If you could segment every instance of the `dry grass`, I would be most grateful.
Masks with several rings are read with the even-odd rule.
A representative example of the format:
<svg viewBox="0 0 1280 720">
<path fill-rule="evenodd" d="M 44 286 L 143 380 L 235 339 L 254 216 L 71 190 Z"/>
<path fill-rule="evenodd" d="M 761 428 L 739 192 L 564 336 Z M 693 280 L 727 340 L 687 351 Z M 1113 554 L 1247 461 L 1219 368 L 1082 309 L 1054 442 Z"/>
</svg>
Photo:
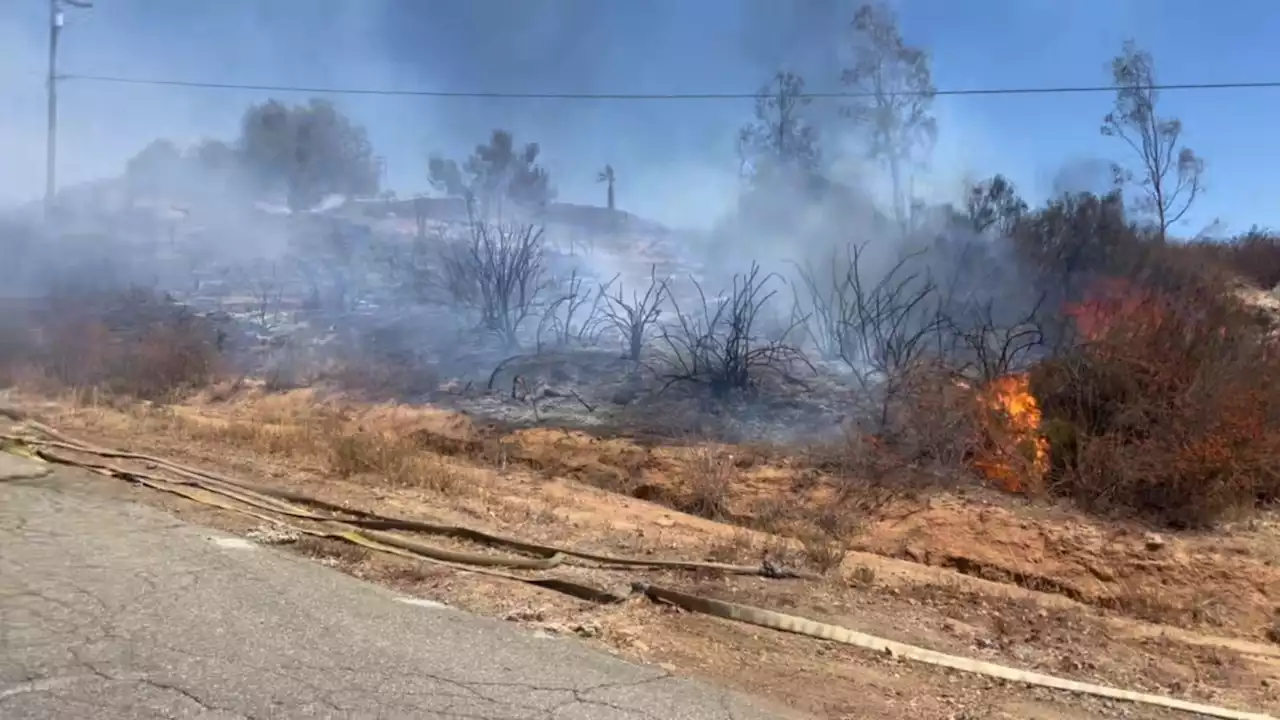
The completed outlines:
<svg viewBox="0 0 1280 720">
<path fill-rule="evenodd" d="M 728 499 L 738 480 L 738 471 L 733 456 L 710 447 L 697 447 L 692 450 L 692 456 L 689 463 L 689 476 L 687 480 L 687 497 L 681 500 L 681 509 L 692 514 L 715 520 L 724 519 L 729 513 Z"/>
<path fill-rule="evenodd" d="M 353 432 L 341 431 L 331 437 L 329 466 L 339 477 L 348 478 L 355 475 L 371 474 L 386 479 L 392 486 L 422 488 L 446 493 L 456 491 L 463 481 L 451 466 L 443 462 L 439 456 L 426 452 L 410 439 L 403 438 L 390 431 L 357 430 Z"/>
</svg>

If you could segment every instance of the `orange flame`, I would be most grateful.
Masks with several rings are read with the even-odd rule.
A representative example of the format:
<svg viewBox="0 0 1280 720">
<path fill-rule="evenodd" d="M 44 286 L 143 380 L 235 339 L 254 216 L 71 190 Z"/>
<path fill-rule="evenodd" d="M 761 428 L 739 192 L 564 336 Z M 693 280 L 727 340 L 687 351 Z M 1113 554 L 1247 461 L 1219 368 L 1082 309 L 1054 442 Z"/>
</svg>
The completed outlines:
<svg viewBox="0 0 1280 720">
<path fill-rule="evenodd" d="M 979 399 L 989 415 L 987 443 L 974 459 L 972 464 L 987 478 L 1008 492 L 1021 492 L 1030 484 L 1038 484 L 1048 469 L 1048 443 L 1040 434 L 1041 412 L 1035 397 L 1030 391 L 1030 378 L 1025 374 L 1001 376 L 980 390 Z"/>
<path fill-rule="evenodd" d="M 1092 285 L 1081 302 L 1067 304 L 1063 309 L 1064 314 L 1073 320 L 1077 330 L 1084 339 L 1092 341 L 1101 339 L 1120 325 L 1134 325 L 1147 329 L 1158 328 L 1163 318 L 1161 299 L 1157 294 L 1122 278 L 1103 278 Z"/>
</svg>

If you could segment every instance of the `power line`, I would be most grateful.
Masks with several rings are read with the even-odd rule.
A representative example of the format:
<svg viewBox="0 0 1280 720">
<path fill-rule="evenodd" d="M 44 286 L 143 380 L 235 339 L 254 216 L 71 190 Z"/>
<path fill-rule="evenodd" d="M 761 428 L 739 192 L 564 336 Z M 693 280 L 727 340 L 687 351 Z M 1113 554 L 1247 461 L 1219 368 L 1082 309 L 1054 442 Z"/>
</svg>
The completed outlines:
<svg viewBox="0 0 1280 720">
<path fill-rule="evenodd" d="M 59 79 L 115 84 L 274 92 L 290 92 L 326 95 L 364 95 L 451 98 L 554 100 L 645 101 L 702 101 L 755 99 L 760 93 L 528 93 L 331 87 L 229 83 L 84 74 L 62 74 Z M 1111 85 L 1044 87 L 942 89 L 931 93 L 936 96 L 996 96 L 1070 94 L 1113 92 L 1118 88 Z M 1243 90 L 1280 88 L 1280 80 L 1273 81 L 1165 84 L 1152 86 L 1155 91 Z M 808 92 L 797 96 L 808 99 L 849 99 L 875 96 L 868 92 Z M 920 96 L 926 94 L 917 92 L 889 93 L 894 96 Z"/>
</svg>

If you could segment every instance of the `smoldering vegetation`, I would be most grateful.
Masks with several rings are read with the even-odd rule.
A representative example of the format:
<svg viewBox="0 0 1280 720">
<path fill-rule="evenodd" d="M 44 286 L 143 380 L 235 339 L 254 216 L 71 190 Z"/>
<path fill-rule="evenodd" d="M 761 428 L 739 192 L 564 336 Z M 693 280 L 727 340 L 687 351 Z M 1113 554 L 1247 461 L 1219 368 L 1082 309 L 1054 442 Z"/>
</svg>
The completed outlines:
<svg viewBox="0 0 1280 720">
<path fill-rule="evenodd" d="M 737 209 L 705 233 L 667 229 L 616 208 L 613 167 L 599 171 L 607 207 L 559 203 L 539 146 L 496 129 L 466 158 L 433 157 L 426 166 L 436 197 L 401 198 L 381 188 L 368 136 L 330 103 L 263 103 L 246 111 L 239 138 L 182 148 L 161 140 L 140 152 L 121 177 L 63 193 L 44 222 L 12 218 L 1 231 L 5 304 L 0 370 L 7 385 L 87 388 L 163 403 L 221 381 L 273 391 L 316 386 L 372 400 L 435 404 L 504 424 L 538 424 L 675 441 L 696 438 L 787 447 L 837 475 L 923 484 L 984 478 L 1014 492 L 1067 497 L 1101 513 L 1122 510 L 1185 526 L 1209 524 L 1244 506 L 1273 502 L 1280 490 L 1280 367 L 1269 315 L 1255 300 L 1277 281 L 1278 240 L 1258 230 L 1229 243 L 1178 242 L 1167 235 L 1172 206 L 1135 214 L 1123 192 L 1062 194 L 1032 208 L 1004 176 L 973 183 L 955 203 L 933 205 L 911 195 L 903 178 L 930 134 L 927 57 L 874 43 L 892 29 L 891 17 L 864 9 L 854 22 L 870 39 L 846 80 L 867 83 L 879 53 L 913 71 L 899 74 L 925 91 L 907 105 L 852 107 L 851 118 L 898 117 L 874 157 L 892 170 L 890 202 L 875 202 L 862 182 L 826 173 L 817 128 L 805 123 L 803 79 L 781 72 L 766 85 L 737 142 L 750 167 Z M 1150 60 L 1128 47 L 1116 65 L 1120 81 Z M 1199 182 L 1195 158 L 1182 154 L 1183 189 Z M 1146 130 L 1108 115 L 1113 132 Z M 1174 147 L 1177 135 L 1150 138 Z"/>
</svg>

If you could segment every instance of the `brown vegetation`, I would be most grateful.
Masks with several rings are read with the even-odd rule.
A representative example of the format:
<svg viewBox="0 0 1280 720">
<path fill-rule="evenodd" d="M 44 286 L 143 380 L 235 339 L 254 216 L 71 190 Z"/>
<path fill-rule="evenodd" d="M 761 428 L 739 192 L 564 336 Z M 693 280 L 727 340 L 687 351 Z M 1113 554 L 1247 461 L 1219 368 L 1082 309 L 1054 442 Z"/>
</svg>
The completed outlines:
<svg viewBox="0 0 1280 720">
<path fill-rule="evenodd" d="M 1179 526 L 1210 525 L 1229 514 L 1275 498 L 1280 486 L 1276 469 L 1280 456 L 1280 397 L 1275 380 L 1280 379 L 1280 361 L 1274 341 L 1224 291 L 1191 287 L 1169 290 L 1135 287 L 1125 281 L 1112 281 L 1072 310 L 1085 341 L 1068 352 L 1043 364 L 1036 372 L 1035 392 L 1046 408 L 1057 490 L 1091 508 L 1136 511 Z"/>
<path fill-rule="evenodd" d="M 5 309 L 0 346 L 0 379 L 9 384 L 20 378 L 54 383 L 63 387 L 106 392 L 148 400 L 167 400 L 182 392 L 198 390 L 216 379 L 222 367 L 222 336 L 215 324 L 166 298 L 141 288 L 118 291 L 85 291 L 67 287 L 34 301 L 11 301 Z"/>
</svg>

